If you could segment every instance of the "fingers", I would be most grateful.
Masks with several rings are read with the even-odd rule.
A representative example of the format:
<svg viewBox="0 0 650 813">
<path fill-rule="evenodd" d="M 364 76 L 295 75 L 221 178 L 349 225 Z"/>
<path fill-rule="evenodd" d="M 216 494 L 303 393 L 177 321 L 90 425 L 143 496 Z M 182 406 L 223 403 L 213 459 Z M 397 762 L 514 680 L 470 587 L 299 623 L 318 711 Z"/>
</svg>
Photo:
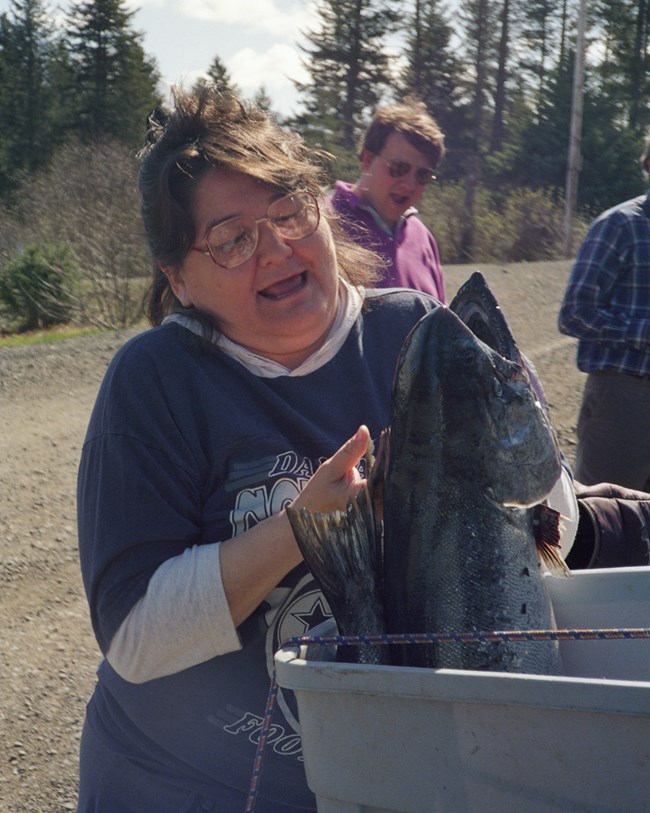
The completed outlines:
<svg viewBox="0 0 650 813">
<path fill-rule="evenodd" d="M 362 424 L 353 436 L 346 441 L 337 452 L 320 466 L 294 502 L 294 506 L 307 508 L 313 511 L 325 512 L 344 509 L 348 499 L 354 496 L 365 482 L 356 467 L 366 451 L 369 440 L 369 429 Z"/>
<path fill-rule="evenodd" d="M 335 479 L 335 472 L 340 472 L 340 478 L 345 477 L 348 472 L 355 468 L 365 453 L 367 448 L 370 436 L 368 428 L 363 424 L 352 437 L 346 441 L 340 449 L 327 461 L 327 465 L 331 466 L 333 479 Z"/>
</svg>

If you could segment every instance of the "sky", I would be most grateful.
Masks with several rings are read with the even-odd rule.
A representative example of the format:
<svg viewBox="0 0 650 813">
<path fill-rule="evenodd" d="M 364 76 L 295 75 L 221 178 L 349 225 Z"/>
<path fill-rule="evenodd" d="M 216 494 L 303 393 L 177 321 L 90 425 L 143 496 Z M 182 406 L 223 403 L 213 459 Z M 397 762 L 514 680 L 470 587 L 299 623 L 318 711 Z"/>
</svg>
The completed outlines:
<svg viewBox="0 0 650 813">
<path fill-rule="evenodd" d="M 174 83 L 190 87 L 201 73 L 207 71 L 215 56 L 219 57 L 244 95 L 252 96 L 263 86 L 271 99 L 273 110 L 284 117 L 300 110 L 300 99 L 291 80 L 307 81 L 308 76 L 301 64 L 301 55 L 297 43 L 308 43 L 299 32 L 316 26 L 312 0 L 126 0 L 126 7 L 136 11 L 131 21 L 133 29 L 143 35 L 142 45 L 147 55 L 155 58 L 163 80 L 163 94 Z M 71 8 L 71 0 L 44 0 L 44 6 L 53 16 L 56 5 L 67 11 Z M 9 0 L 0 0 L 0 13 L 9 10 Z"/>
<path fill-rule="evenodd" d="M 306 43 L 300 32 L 315 26 L 317 18 L 313 14 L 313 4 L 302 0 L 127 0 L 127 5 L 136 11 L 132 21 L 133 28 L 142 34 L 145 53 L 156 58 L 165 89 L 172 84 L 191 86 L 201 73 L 207 70 L 215 56 L 219 57 L 244 95 L 252 96 L 263 86 L 271 98 L 273 109 L 284 117 L 300 109 L 300 99 L 291 80 L 307 81 L 308 76 L 301 64 L 301 57 L 297 42 Z"/>
</svg>

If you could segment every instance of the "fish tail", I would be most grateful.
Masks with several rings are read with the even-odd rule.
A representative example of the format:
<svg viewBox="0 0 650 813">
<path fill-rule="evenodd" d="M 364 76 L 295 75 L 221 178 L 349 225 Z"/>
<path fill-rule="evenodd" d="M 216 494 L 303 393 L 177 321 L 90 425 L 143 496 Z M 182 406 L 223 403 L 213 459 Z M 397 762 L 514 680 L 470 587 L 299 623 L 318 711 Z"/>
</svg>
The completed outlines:
<svg viewBox="0 0 650 813">
<path fill-rule="evenodd" d="M 326 514 L 288 507 L 287 514 L 295 537 L 304 559 L 328 603 L 342 635 L 355 635 L 367 633 L 381 633 L 385 630 L 378 576 L 380 553 L 368 491 L 364 487 L 354 500 L 349 501 L 346 510 Z M 376 651 L 385 647 L 370 647 L 371 652 L 365 652 L 363 647 L 354 647 L 355 653 L 345 651 L 345 659 L 369 663 L 385 663 L 387 655 Z M 337 659 L 343 659 L 339 651 Z"/>
</svg>

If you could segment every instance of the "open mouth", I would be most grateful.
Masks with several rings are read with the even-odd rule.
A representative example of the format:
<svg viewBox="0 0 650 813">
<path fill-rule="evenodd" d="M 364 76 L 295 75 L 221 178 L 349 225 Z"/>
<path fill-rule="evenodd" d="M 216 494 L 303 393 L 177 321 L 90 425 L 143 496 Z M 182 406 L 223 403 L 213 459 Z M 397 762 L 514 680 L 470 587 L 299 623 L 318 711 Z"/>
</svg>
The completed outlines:
<svg viewBox="0 0 650 813">
<path fill-rule="evenodd" d="M 401 207 L 407 204 L 409 199 L 408 196 L 393 194 L 390 197 L 394 204 Z"/>
<path fill-rule="evenodd" d="M 260 296 L 275 301 L 280 300 L 301 290 L 306 286 L 306 270 L 298 274 L 294 275 L 271 285 L 264 289 L 258 292 Z"/>
</svg>

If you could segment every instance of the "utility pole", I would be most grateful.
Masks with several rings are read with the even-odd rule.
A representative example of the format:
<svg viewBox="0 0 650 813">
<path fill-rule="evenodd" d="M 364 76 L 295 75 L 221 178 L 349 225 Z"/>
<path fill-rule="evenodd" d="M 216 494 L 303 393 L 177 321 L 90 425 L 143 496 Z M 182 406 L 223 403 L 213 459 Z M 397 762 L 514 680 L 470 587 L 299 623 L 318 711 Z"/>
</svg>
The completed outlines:
<svg viewBox="0 0 650 813">
<path fill-rule="evenodd" d="M 564 227 L 564 256 L 568 258 L 572 255 L 572 245 L 573 223 L 577 202 L 578 179 L 581 166 L 581 141 L 583 110 L 585 48 L 586 11 L 586 0 L 580 0 L 574 70 L 572 97 L 571 120 L 565 192 Z"/>
</svg>

